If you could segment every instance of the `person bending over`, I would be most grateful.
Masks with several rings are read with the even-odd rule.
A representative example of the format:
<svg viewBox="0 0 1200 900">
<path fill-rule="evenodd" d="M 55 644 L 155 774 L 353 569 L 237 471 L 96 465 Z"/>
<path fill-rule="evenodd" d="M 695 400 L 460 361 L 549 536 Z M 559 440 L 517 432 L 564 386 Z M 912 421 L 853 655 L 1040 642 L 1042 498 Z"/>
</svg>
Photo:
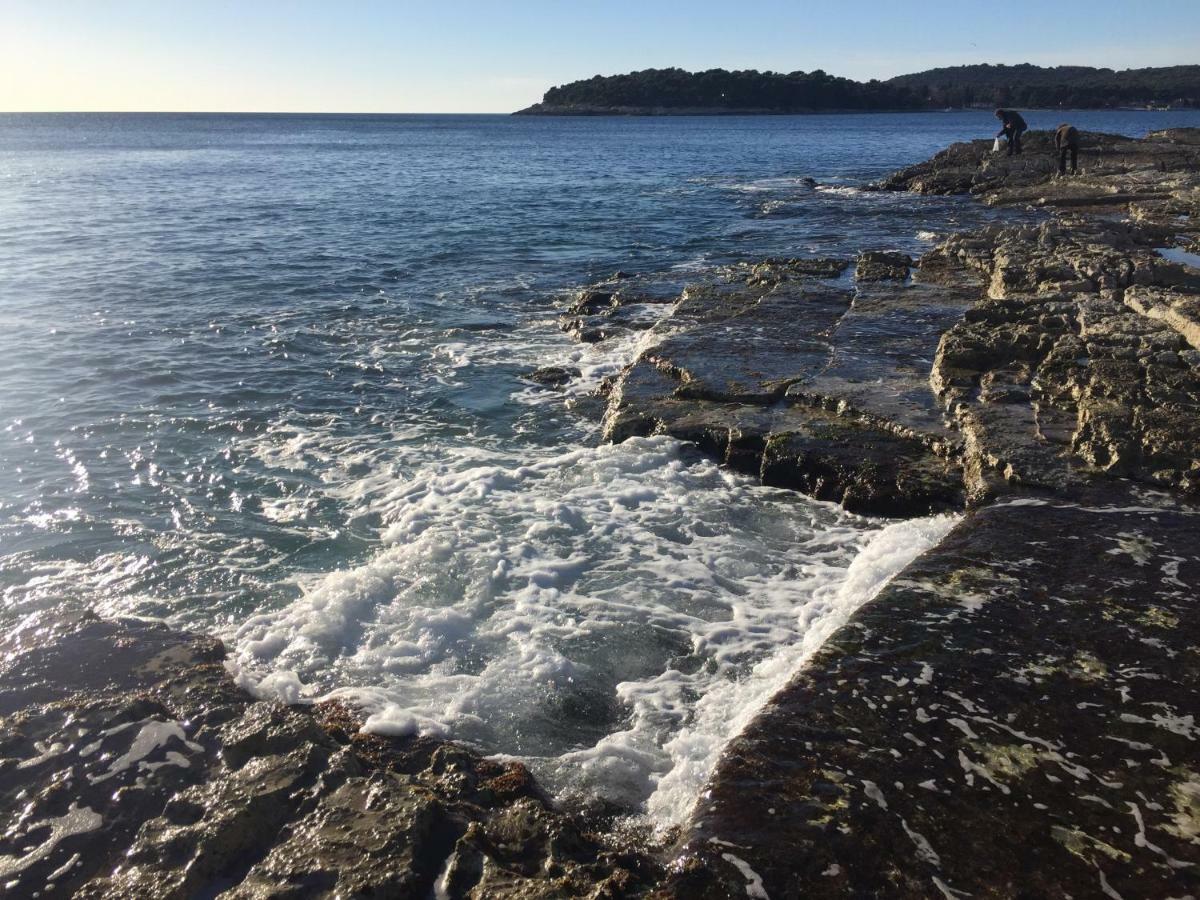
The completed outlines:
<svg viewBox="0 0 1200 900">
<path fill-rule="evenodd" d="M 1021 136 L 1029 128 L 1022 116 L 1014 110 L 996 109 L 995 116 L 1002 121 L 1002 127 L 996 136 L 1007 138 L 1008 156 L 1022 153 Z"/>
<path fill-rule="evenodd" d="M 1056 130 L 1054 139 L 1055 147 L 1059 154 L 1059 176 L 1065 176 L 1067 172 L 1067 165 L 1068 153 L 1070 157 L 1072 175 L 1078 174 L 1079 131 L 1069 124 L 1064 123 Z"/>
</svg>

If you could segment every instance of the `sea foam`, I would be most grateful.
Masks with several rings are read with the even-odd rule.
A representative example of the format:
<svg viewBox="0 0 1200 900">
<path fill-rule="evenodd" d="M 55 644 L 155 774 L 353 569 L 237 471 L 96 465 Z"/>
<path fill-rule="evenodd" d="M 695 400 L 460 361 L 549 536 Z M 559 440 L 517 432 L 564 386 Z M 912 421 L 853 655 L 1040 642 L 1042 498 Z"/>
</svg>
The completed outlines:
<svg viewBox="0 0 1200 900">
<path fill-rule="evenodd" d="M 559 794 L 596 794 L 650 813 L 656 823 L 669 824 L 685 816 L 722 747 L 819 644 L 888 578 L 950 527 L 947 517 L 887 526 L 723 470 L 673 439 L 654 436 L 614 446 L 549 448 L 505 455 L 458 445 L 395 486 L 378 504 L 385 512 L 384 548 L 361 564 L 314 580 L 293 603 L 251 617 L 231 632 L 232 668 L 243 686 L 290 701 L 338 696 L 364 708 L 367 730 L 387 734 L 436 733 L 470 741 L 489 753 L 522 758 Z"/>
</svg>

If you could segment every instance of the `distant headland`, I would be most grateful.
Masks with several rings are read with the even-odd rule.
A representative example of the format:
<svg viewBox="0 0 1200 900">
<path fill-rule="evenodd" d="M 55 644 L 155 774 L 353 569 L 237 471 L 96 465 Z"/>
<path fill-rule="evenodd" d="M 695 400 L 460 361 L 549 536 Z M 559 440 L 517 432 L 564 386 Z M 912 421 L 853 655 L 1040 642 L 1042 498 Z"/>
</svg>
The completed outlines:
<svg viewBox="0 0 1200 900">
<path fill-rule="evenodd" d="M 621 75 L 593 77 L 549 89 L 540 102 L 515 113 L 519 115 L 691 115 L 786 114 L 845 111 L 906 111 L 1013 106 L 1027 108 L 1200 108 L 1200 65 L 1117 70 L 1077 66 L 981 65 L 936 68 L 889 79 L 861 82 L 820 71 L 783 73 L 716 69 L 695 73 L 676 68 L 648 69 Z"/>
</svg>

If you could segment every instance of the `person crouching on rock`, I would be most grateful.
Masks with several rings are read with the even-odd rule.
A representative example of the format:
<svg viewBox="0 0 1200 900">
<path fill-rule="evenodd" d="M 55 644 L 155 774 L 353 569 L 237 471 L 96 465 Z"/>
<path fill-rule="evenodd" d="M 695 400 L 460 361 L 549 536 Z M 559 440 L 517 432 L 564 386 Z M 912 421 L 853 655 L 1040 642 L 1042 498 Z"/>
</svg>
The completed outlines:
<svg viewBox="0 0 1200 900">
<path fill-rule="evenodd" d="M 1071 175 L 1078 174 L 1079 131 L 1074 127 L 1064 123 L 1056 130 L 1054 139 L 1055 147 L 1059 154 L 1059 176 L 1065 176 L 1067 172 L 1067 159 L 1069 153 L 1071 164 Z"/>
<path fill-rule="evenodd" d="M 1002 127 L 996 136 L 1006 138 L 1008 149 L 1007 155 L 1022 154 L 1021 136 L 1029 128 L 1022 116 L 1014 110 L 996 109 L 995 116 L 1002 121 Z"/>
</svg>

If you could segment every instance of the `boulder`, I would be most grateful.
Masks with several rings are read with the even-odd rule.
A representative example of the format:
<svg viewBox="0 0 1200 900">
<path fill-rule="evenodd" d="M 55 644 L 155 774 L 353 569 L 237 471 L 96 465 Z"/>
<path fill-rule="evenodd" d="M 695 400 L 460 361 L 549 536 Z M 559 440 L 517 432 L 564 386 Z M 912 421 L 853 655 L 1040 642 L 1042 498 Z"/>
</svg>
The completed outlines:
<svg viewBox="0 0 1200 900">
<path fill-rule="evenodd" d="M 579 369 L 574 367 L 552 366 L 544 366 L 536 369 L 525 376 L 530 381 L 550 387 L 560 387 L 579 378 L 581 374 Z"/>
<path fill-rule="evenodd" d="M 907 279 L 913 262 L 912 258 L 904 253 L 885 251 L 865 251 L 859 255 L 856 266 L 855 279 L 860 282 L 883 281 L 903 281 Z"/>
</svg>

